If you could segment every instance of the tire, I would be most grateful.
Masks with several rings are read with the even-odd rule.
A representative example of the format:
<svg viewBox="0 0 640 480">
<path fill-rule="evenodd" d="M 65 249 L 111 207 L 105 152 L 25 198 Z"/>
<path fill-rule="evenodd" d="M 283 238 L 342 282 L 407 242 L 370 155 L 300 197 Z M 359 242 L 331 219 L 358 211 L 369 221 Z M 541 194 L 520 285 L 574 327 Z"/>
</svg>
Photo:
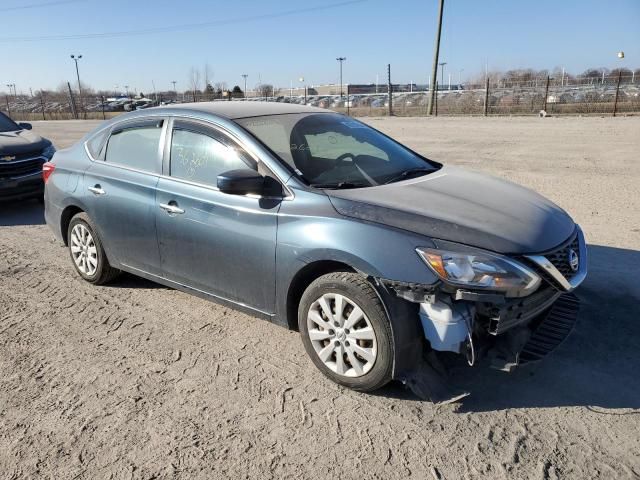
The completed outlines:
<svg viewBox="0 0 640 480">
<path fill-rule="evenodd" d="M 118 276 L 120 271 L 112 267 L 109 263 L 102 245 L 102 242 L 95 228 L 87 214 L 83 212 L 75 215 L 70 221 L 67 234 L 69 253 L 76 272 L 86 281 L 93 284 L 100 285 L 110 282 Z M 84 261 L 80 258 L 84 256 Z"/>
<path fill-rule="evenodd" d="M 302 296 L 298 310 L 298 325 L 304 346 L 312 361 L 323 374 L 335 382 L 355 390 L 367 392 L 381 388 L 392 379 L 394 348 L 390 323 L 385 310 L 374 288 L 360 275 L 350 272 L 333 272 L 320 277 L 310 284 Z M 339 309 L 342 304 L 342 315 L 336 315 Z M 327 308 L 331 316 L 327 315 Z"/>
</svg>

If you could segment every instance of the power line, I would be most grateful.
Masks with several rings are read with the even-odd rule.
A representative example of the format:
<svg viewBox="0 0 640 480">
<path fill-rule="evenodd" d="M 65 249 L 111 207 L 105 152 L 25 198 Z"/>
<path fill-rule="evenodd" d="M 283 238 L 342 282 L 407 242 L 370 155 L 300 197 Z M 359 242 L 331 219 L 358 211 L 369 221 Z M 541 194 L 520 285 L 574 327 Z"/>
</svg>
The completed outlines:
<svg viewBox="0 0 640 480">
<path fill-rule="evenodd" d="M 348 0 L 340 2 L 324 5 L 290 10 L 281 12 L 211 21 L 198 23 L 186 24 L 126 31 L 63 35 L 36 36 L 18 37 L 14 36 L 10 37 L 0 37 L 0 43 L 11 42 L 47 41 L 100 38 L 107 38 L 131 36 L 135 36 L 197 29 L 256 21 L 282 17 L 303 13 L 307 13 L 366 2 L 370 0 Z"/>
<path fill-rule="evenodd" d="M 82 2 L 87 0 L 55 0 L 53 1 L 45 2 L 34 4 L 21 5 L 12 7 L 6 7 L 0 8 L 0 11 L 4 12 L 9 11 L 47 7 L 61 5 L 65 4 Z"/>
</svg>

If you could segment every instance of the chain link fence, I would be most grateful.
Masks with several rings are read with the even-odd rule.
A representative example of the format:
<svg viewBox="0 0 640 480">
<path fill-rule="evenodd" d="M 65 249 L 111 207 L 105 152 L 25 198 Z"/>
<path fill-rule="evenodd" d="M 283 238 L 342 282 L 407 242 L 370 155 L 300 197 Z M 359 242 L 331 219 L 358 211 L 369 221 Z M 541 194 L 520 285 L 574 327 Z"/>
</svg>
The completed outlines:
<svg viewBox="0 0 640 480">
<path fill-rule="evenodd" d="M 307 89 L 307 95 L 295 94 L 289 89 L 278 90 L 270 96 L 261 96 L 251 91 L 245 99 L 242 93 L 208 94 L 201 92 L 161 92 L 148 98 L 112 97 L 85 94 L 82 99 L 69 88 L 69 93 L 41 93 L 31 96 L 5 96 L 0 108 L 18 121 L 73 119 L 109 119 L 123 112 L 172 103 L 186 103 L 206 101 L 271 101 L 304 104 L 330 109 L 354 116 L 419 116 L 426 115 L 430 93 L 427 88 L 412 84 L 408 85 L 393 85 L 391 97 L 385 85 L 345 85 L 343 96 L 337 95 L 335 85 L 327 96 L 318 94 L 319 89 Z M 435 115 L 608 115 L 640 113 L 640 79 L 619 76 L 615 77 L 565 79 L 537 78 L 526 81 L 514 81 L 502 79 L 482 84 L 444 85 L 438 87 L 434 109 Z"/>
</svg>

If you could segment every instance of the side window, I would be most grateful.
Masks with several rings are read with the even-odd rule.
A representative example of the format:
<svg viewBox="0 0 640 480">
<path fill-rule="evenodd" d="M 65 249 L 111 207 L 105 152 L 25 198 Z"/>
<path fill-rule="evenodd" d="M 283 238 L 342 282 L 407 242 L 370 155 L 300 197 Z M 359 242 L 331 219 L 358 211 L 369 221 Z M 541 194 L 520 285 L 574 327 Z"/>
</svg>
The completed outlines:
<svg viewBox="0 0 640 480">
<path fill-rule="evenodd" d="M 90 154 L 93 159 L 99 159 L 109 131 L 110 130 L 106 129 L 89 139 L 86 144 L 88 150 Z"/>
<path fill-rule="evenodd" d="M 221 135 L 214 132 L 198 132 L 179 127 L 174 128 L 171 141 L 171 157 L 170 176 L 177 178 L 213 186 L 217 186 L 217 175 L 227 171 L 237 169 L 256 169 L 255 163 L 249 155 L 236 145 Z"/>
<path fill-rule="evenodd" d="M 107 145 L 105 159 L 106 162 L 120 165 L 140 170 L 152 172 L 158 172 L 159 168 L 159 146 L 162 129 L 159 121 L 155 123 L 127 128 L 114 131 L 111 135 Z"/>
</svg>

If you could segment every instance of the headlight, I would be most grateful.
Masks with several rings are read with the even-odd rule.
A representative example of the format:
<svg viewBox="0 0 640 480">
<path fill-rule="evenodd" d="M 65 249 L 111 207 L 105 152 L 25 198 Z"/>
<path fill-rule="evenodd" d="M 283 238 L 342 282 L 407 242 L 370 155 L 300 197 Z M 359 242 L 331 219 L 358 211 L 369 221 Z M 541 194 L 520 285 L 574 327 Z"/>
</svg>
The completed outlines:
<svg viewBox="0 0 640 480">
<path fill-rule="evenodd" d="M 528 295 L 537 289 L 541 281 L 540 277 L 530 269 L 509 258 L 477 250 L 462 252 L 425 248 L 415 249 L 429 267 L 446 283 L 458 286 L 502 292 L 508 297 L 519 297 Z"/>
<path fill-rule="evenodd" d="M 51 159 L 56 151 L 55 146 L 54 148 L 53 144 L 51 144 L 43 150 L 42 155 L 47 158 L 50 159 Z"/>
</svg>

